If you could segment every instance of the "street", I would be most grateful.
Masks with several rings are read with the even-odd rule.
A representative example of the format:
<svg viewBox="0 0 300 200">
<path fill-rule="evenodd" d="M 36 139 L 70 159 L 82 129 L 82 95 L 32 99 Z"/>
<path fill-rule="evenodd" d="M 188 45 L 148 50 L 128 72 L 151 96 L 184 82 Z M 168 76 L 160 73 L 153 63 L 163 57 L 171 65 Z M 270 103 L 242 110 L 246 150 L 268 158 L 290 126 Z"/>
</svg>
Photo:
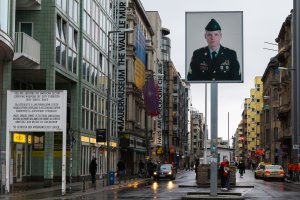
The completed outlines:
<svg viewBox="0 0 300 200">
<path fill-rule="evenodd" d="M 184 196 L 186 196 L 188 192 L 209 192 L 209 188 L 202 188 L 196 187 L 195 178 L 195 171 L 189 171 L 181 170 L 177 175 L 176 180 L 172 181 L 166 180 L 162 180 L 158 182 L 155 182 L 150 185 L 138 188 L 122 189 L 113 190 L 101 192 L 97 192 L 79 197 L 74 199 L 104 200 L 115 199 L 180 199 Z M 247 170 L 243 178 L 240 178 L 238 173 L 237 176 L 237 186 L 232 188 L 232 192 L 236 192 L 240 193 L 247 199 L 260 199 L 264 200 L 269 199 L 300 199 L 300 185 L 294 183 L 275 181 L 264 181 L 259 179 L 255 179 L 252 170 Z M 221 192 L 220 188 L 218 192 Z"/>
<path fill-rule="evenodd" d="M 139 179 L 120 185 L 117 184 L 112 186 L 99 187 L 96 189 L 89 188 L 84 192 L 81 190 L 73 190 L 73 192 L 69 193 L 65 196 L 61 196 L 61 192 L 58 187 L 55 191 L 53 188 L 45 188 L 27 191 L 0 196 L 0 199 L 11 200 L 34 199 L 40 199 L 47 200 L 53 199 L 96 200 L 127 199 L 136 199 L 140 200 L 145 199 L 161 199 L 168 200 L 166 199 L 178 200 L 190 193 L 210 193 L 210 187 L 197 187 L 195 180 L 195 172 L 191 171 L 179 170 L 176 179 L 173 181 L 165 180 L 161 180 L 158 182 L 151 182 L 148 184 L 140 184 L 144 179 Z M 247 170 L 242 179 L 237 173 L 237 183 L 228 193 L 239 193 L 246 199 L 259 199 L 263 200 L 272 199 L 286 199 L 290 200 L 295 199 L 300 199 L 300 186 L 299 182 L 297 183 L 274 181 L 266 181 L 259 179 L 255 179 L 252 170 Z M 219 187 L 218 192 L 224 192 Z"/>
</svg>

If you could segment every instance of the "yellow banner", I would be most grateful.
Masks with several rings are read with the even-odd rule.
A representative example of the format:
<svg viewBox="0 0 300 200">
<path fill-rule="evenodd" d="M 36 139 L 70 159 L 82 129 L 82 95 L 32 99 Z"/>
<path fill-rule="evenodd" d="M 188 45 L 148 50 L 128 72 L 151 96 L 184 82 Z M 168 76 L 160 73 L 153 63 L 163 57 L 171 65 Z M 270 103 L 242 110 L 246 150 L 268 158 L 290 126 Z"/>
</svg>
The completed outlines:
<svg viewBox="0 0 300 200">
<path fill-rule="evenodd" d="M 139 60 L 141 59 L 136 58 L 135 63 L 135 75 L 134 80 L 136 81 L 134 81 L 136 85 L 139 89 L 142 89 L 145 83 L 145 68 L 144 64 Z"/>
</svg>

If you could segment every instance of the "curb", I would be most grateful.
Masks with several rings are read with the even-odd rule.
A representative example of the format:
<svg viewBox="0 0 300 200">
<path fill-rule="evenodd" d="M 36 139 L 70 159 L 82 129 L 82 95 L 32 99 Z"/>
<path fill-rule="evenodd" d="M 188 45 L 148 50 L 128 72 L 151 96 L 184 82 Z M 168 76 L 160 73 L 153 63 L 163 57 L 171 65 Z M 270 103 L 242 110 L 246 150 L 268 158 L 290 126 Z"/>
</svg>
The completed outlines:
<svg viewBox="0 0 300 200">
<path fill-rule="evenodd" d="M 182 200 L 199 199 L 209 199 L 213 200 L 226 199 L 240 200 L 244 200 L 245 199 L 242 195 L 241 193 L 231 192 L 227 193 L 223 192 L 219 192 L 218 191 L 217 196 L 210 196 L 210 193 L 208 192 L 190 192 L 184 197 L 182 197 Z"/>
<path fill-rule="evenodd" d="M 190 187 L 195 188 L 210 188 L 210 185 L 179 185 L 178 187 L 186 188 Z M 231 188 L 254 188 L 254 185 L 231 185 Z"/>
</svg>

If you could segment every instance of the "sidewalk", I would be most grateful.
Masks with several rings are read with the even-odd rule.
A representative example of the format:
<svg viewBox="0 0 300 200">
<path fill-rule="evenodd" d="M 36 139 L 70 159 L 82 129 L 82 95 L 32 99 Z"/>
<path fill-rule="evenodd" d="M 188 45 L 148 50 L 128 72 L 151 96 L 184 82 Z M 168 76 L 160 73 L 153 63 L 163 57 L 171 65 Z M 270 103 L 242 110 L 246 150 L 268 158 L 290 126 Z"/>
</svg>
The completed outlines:
<svg viewBox="0 0 300 200">
<path fill-rule="evenodd" d="M 91 181 L 83 182 L 75 182 L 71 184 L 71 188 L 67 182 L 66 189 L 66 193 L 63 197 L 62 194 L 61 183 L 59 186 L 56 182 L 55 185 L 51 187 L 43 187 L 43 184 L 34 182 L 30 182 L 24 183 L 18 185 L 19 190 L 11 193 L 7 194 L 0 195 L 0 199 L 10 199 L 8 200 L 18 199 L 67 199 L 79 197 L 85 194 L 90 194 L 98 192 L 117 189 L 121 189 L 133 187 L 137 187 L 151 183 L 152 178 L 135 178 L 128 180 L 122 181 L 120 184 L 116 183 L 112 185 L 107 186 L 107 179 L 103 179 L 97 180 L 96 185 L 92 185 Z"/>
</svg>

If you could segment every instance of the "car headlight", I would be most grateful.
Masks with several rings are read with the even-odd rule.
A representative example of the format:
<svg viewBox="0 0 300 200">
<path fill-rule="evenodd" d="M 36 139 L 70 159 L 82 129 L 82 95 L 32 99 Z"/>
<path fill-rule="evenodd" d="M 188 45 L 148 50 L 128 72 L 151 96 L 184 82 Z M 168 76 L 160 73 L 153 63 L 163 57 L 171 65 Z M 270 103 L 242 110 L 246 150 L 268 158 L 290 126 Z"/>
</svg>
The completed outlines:
<svg viewBox="0 0 300 200">
<path fill-rule="evenodd" d="M 172 174 L 171 170 L 168 174 L 168 175 L 172 175 Z"/>
<path fill-rule="evenodd" d="M 155 175 L 157 175 L 157 172 L 152 173 Z"/>
</svg>

